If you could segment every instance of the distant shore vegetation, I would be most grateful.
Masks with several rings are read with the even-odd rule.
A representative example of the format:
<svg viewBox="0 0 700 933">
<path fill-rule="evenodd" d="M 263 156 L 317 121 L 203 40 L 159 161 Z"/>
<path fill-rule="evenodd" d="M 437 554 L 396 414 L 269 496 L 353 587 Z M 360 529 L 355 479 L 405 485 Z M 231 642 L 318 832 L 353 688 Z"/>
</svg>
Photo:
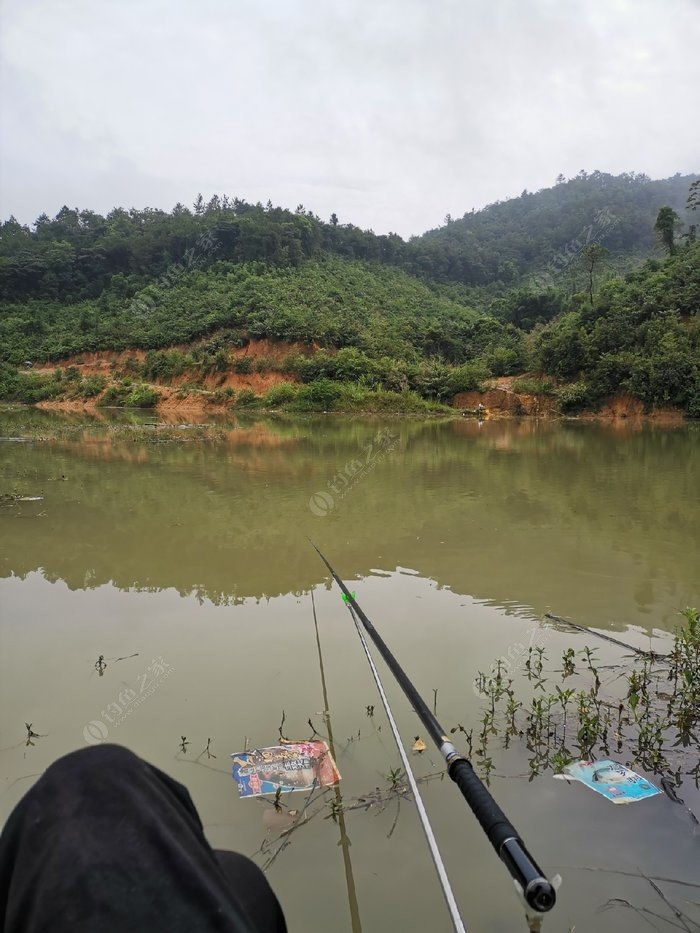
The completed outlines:
<svg viewBox="0 0 700 933">
<path fill-rule="evenodd" d="M 700 248 L 693 223 L 700 198 L 697 176 L 680 176 L 656 182 L 639 175 L 582 174 L 552 188 L 493 205 L 407 242 L 392 233 L 381 237 L 332 218 L 326 223 L 299 205 L 296 211 L 217 197 L 169 212 L 115 210 L 106 216 L 65 208 L 52 220 L 42 214 L 31 230 L 11 219 L 0 226 L 0 399 L 33 403 L 58 398 L 98 398 L 100 404 L 144 406 L 158 402 L 158 385 L 187 381 L 200 391 L 212 373 L 279 373 L 278 385 L 229 392 L 231 405 L 275 404 L 301 410 L 439 406 L 500 376 L 520 377 L 518 390 L 555 395 L 564 414 L 593 409 L 609 396 L 624 393 L 649 406 L 672 406 L 700 418 Z M 143 351 L 128 367 L 82 377 L 62 362 L 81 353 Z M 247 356 L 245 350 L 254 340 L 279 344 L 285 352 Z"/>
</svg>

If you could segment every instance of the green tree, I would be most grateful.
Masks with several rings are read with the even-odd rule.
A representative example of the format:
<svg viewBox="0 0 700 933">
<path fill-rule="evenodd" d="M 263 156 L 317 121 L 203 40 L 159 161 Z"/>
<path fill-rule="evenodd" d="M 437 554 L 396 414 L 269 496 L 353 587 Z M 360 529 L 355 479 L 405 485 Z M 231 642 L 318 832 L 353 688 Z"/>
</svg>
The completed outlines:
<svg viewBox="0 0 700 933">
<path fill-rule="evenodd" d="M 664 206 L 659 210 L 654 228 L 665 249 L 668 251 L 669 255 L 674 255 L 675 249 L 675 235 L 680 223 L 680 219 L 677 213 L 669 206 Z"/>
<path fill-rule="evenodd" d="M 693 211 L 697 210 L 700 205 L 700 178 L 691 184 L 686 205 L 687 209 Z M 695 243 L 697 232 L 697 224 L 694 223 L 689 225 L 687 237 L 691 243 Z"/>
<path fill-rule="evenodd" d="M 698 179 L 692 183 L 690 187 L 687 202 L 687 208 L 690 210 L 696 210 L 700 205 L 700 179 Z"/>
<path fill-rule="evenodd" d="M 594 274 L 596 270 L 602 263 L 608 251 L 598 243 L 594 243 L 585 245 L 581 251 L 580 261 L 583 267 L 588 276 L 588 293 L 591 306 L 593 305 L 594 285 Z"/>
</svg>

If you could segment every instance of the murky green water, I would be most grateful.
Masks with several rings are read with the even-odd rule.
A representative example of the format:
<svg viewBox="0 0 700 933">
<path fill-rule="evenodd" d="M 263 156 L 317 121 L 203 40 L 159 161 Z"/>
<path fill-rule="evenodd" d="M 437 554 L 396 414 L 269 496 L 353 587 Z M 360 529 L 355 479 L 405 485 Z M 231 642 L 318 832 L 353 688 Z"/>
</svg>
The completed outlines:
<svg viewBox="0 0 700 933">
<path fill-rule="evenodd" d="M 309 737 L 308 718 L 323 732 L 320 679 L 309 593 L 314 588 L 345 801 L 384 786 L 398 758 L 351 621 L 306 535 L 322 547 L 428 699 L 438 687 L 437 712 L 446 727 L 477 724 L 480 706 L 471 686 L 477 671 L 536 634 L 554 660 L 585 639 L 541 623 L 546 610 L 663 651 L 680 607 L 700 604 L 700 431 L 697 426 L 619 431 L 601 425 L 350 420 L 341 418 L 273 419 L 169 429 L 24 412 L 0 416 L 0 493 L 43 498 L 0 503 L 0 611 L 2 615 L 1 816 L 5 817 L 32 781 L 57 755 L 85 745 L 85 725 L 101 721 L 109 739 L 125 744 L 189 786 L 212 844 L 254 854 L 265 838 L 262 802 L 238 799 L 227 756 L 250 744 L 275 744 L 283 709 L 287 737 Z M 497 761 L 491 789 L 545 869 L 565 876 L 559 906 L 545 930 L 637 930 L 643 920 L 624 906 L 597 912 L 612 897 L 669 914 L 646 881 L 572 868 L 586 866 L 700 881 L 700 840 L 682 809 L 661 796 L 625 809 L 545 775 L 532 780 L 503 775 L 527 773 L 527 754 L 517 751 Z M 363 930 L 451 929 L 412 803 L 348 812 L 347 825 Z M 508 878 L 452 784 L 433 779 L 422 789 L 468 928 L 507 932 L 526 928 Z M 322 799 L 268 871 L 294 931 L 351 928 L 338 828 Z M 388 673 L 384 683 L 408 744 L 421 729 Z M 146 684 L 143 702 L 113 726 L 108 717 L 124 690 Z M 666 893 L 690 913 L 700 890 L 667 886 Z M 414 761 L 419 775 L 439 770 L 438 756 L 430 750 Z M 588 638 L 608 664 L 621 661 L 620 650 Z M 687 780 L 680 795 L 700 813 L 700 794 Z M 25 721 L 42 736 L 24 745 Z M 103 677 L 93 667 L 100 653 L 109 661 Z M 148 667 L 162 657 L 168 677 Z M 209 737 L 214 758 L 200 757 Z M 178 748 L 183 734 L 191 742 L 185 755 Z"/>
</svg>

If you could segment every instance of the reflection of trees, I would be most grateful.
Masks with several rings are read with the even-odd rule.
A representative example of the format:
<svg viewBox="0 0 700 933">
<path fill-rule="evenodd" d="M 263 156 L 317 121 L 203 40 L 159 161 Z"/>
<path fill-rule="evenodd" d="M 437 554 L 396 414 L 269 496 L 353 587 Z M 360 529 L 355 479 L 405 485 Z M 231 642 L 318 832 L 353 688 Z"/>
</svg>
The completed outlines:
<svg viewBox="0 0 700 933">
<path fill-rule="evenodd" d="M 0 566 L 3 575 L 43 569 L 49 580 L 63 579 L 72 588 L 94 587 L 111 580 L 117 587 L 156 590 L 169 587 L 218 603 L 304 592 L 324 578 L 323 569 L 304 536 L 316 538 L 340 572 L 352 577 L 375 568 L 410 567 L 457 591 L 500 606 L 547 608 L 584 619 L 605 605 L 612 621 L 636 619 L 636 613 L 649 611 L 649 625 L 661 624 L 656 610 L 697 598 L 700 432 L 690 427 L 669 431 L 643 429 L 621 439 L 599 425 L 487 422 L 480 430 L 474 422 L 382 422 L 401 437 L 399 447 L 375 465 L 324 518 L 316 518 L 308 509 L 308 499 L 369 444 L 380 423 L 342 418 L 267 419 L 219 427 L 181 444 L 152 430 L 76 427 L 45 443 L 0 445 L 1 492 L 45 493 L 44 503 L 5 506 L 0 513 L 1 534 L 12 543 Z"/>
</svg>

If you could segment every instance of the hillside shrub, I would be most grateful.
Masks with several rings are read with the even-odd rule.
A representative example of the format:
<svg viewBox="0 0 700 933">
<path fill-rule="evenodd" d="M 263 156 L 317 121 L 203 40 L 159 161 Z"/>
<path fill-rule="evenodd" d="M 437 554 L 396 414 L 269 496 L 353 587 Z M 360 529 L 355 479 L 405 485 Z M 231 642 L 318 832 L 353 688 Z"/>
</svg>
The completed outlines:
<svg viewBox="0 0 700 933">
<path fill-rule="evenodd" d="M 233 358 L 233 369 L 236 374 L 250 374 L 253 369 L 253 359 L 247 356 Z"/>
<path fill-rule="evenodd" d="M 151 387 L 144 385 L 137 385 L 131 392 L 127 398 L 125 403 L 127 407 L 144 408 L 154 407 L 160 399 L 160 393 Z"/>
<path fill-rule="evenodd" d="M 581 381 L 558 388 L 555 393 L 559 401 L 560 407 L 563 414 L 576 414 L 587 409 L 594 407 L 597 401 L 597 397 L 591 388 L 586 382 Z"/>
<path fill-rule="evenodd" d="M 298 391 L 297 387 L 290 383 L 284 382 L 271 387 L 265 394 L 263 398 L 265 405 L 274 407 L 287 404 L 292 401 L 297 397 Z"/>
<path fill-rule="evenodd" d="M 97 374 L 86 376 L 76 388 L 74 394 L 79 397 L 86 398 L 94 397 L 103 391 L 107 385 L 107 381 L 105 377 Z"/>
<path fill-rule="evenodd" d="M 322 378 L 301 387 L 298 392 L 293 406 L 298 410 L 319 411 L 326 411 L 333 410 L 337 405 L 342 395 L 342 388 L 338 383 L 328 379 Z"/>
<path fill-rule="evenodd" d="M 258 400 L 255 392 L 248 388 L 243 388 L 238 394 L 235 401 L 236 407 L 248 407 L 255 404 Z"/>
<path fill-rule="evenodd" d="M 478 360 L 461 365 L 451 372 L 449 379 L 449 388 L 451 394 L 455 394 L 468 391 L 481 390 L 484 381 L 490 377 L 491 373 L 489 368 L 485 362 L 481 360 Z"/>
<path fill-rule="evenodd" d="M 523 378 L 514 379 L 512 383 L 512 388 L 514 392 L 523 394 L 534 395 L 550 395 L 554 393 L 555 389 L 555 384 L 553 380 L 546 378 L 523 377 Z"/>
<path fill-rule="evenodd" d="M 134 386 L 123 383 L 119 385 L 112 385 L 108 387 L 98 405 L 105 407 L 126 407 L 145 408 L 154 407 L 160 399 L 160 394 L 152 387 L 142 384 Z"/>
</svg>

